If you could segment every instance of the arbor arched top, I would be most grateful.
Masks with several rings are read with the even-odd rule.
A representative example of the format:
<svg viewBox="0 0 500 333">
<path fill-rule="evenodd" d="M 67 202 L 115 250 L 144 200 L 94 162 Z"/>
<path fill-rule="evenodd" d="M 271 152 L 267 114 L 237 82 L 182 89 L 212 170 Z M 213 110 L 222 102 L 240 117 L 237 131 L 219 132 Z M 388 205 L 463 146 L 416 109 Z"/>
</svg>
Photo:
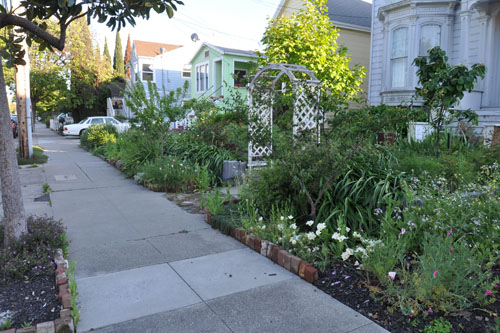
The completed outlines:
<svg viewBox="0 0 500 333">
<path fill-rule="evenodd" d="M 302 73 L 307 75 L 310 79 L 306 80 L 307 83 L 311 85 L 318 85 L 320 82 L 315 75 L 314 71 L 310 70 L 304 66 L 300 65 L 279 63 L 274 64 L 269 64 L 259 69 L 249 85 L 249 89 L 251 92 L 254 88 L 257 81 L 265 72 L 270 71 L 279 71 L 279 74 L 275 76 L 269 76 L 268 78 L 273 80 L 272 85 L 273 89 L 276 84 L 284 75 L 288 76 L 291 82 L 296 82 L 300 80 L 294 73 Z"/>
</svg>

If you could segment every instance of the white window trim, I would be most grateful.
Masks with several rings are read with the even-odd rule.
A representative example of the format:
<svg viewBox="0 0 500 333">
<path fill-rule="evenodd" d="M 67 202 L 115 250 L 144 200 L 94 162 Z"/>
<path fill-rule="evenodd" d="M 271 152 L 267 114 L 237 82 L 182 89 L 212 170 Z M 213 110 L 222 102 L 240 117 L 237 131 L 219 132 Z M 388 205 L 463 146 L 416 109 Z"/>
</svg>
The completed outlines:
<svg viewBox="0 0 500 333">
<path fill-rule="evenodd" d="M 237 70 L 240 71 L 244 71 L 246 76 L 247 74 L 248 76 L 248 69 L 243 68 L 235 67 L 233 71 L 233 73 L 234 75 Z M 233 79 L 233 87 L 238 88 L 245 88 L 244 86 L 238 87 L 236 87 L 236 82 L 234 78 Z"/>
<path fill-rule="evenodd" d="M 146 82 L 148 80 L 144 80 L 143 75 L 143 73 L 151 73 L 152 75 L 152 77 L 151 82 L 155 82 L 155 67 L 153 62 L 142 62 L 141 65 L 140 70 L 141 68 L 140 77 L 140 78 L 142 82 Z M 152 67 L 152 71 L 144 71 L 144 65 L 149 65 Z"/>
<path fill-rule="evenodd" d="M 409 61 L 410 55 L 410 30 L 408 26 L 404 25 L 399 25 L 390 30 L 390 42 L 388 50 L 389 54 L 388 60 L 389 62 L 389 76 L 388 80 L 390 89 L 394 90 L 399 89 L 404 89 L 408 87 L 409 69 L 410 65 Z M 406 38 L 407 42 L 406 49 L 406 56 L 394 58 L 392 57 L 394 36 L 394 32 L 399 29 L 406 29 Z M 406 58 L 406 65 L 405 70 L 406 70 L 404 83 L 402 86 L 394 87 L 393 84 L 393 68 L 392 64 L 393 60 L 400 59 L 404 59 L 402 58 Z"/>
<path fill-rule="evenodd" d="M 219 62 L 221 63 L 221 82 L 222 86 L 219 91 L 219 95 L 216 97 L 221 96 L 223 96 L 224 82 L 224 62 L 223 57 L 217 57 L 219 58 L 214 58 L 212 61 L 212 65 L 213 71 L 212 75 L 213 85 L 212 94 L 215 98 L 217 91 L 218 87 L 216 86 L 217 82 L 216 77 L 217 76 L 216 69 L 216 63 Z"/>
<path fill-rule="evenodd" d="M 209 81 L 210 69 L 209 62 L 202 62 L 204 63 L 197 64 L 195 67 L 194 74 L 195 74 L 194 78 L 195 80 L 194 85 L 196 93 L 202 93 L 206 92 L 209 88 L 209 84 L 210 80 Z M 203 66 L 207 66 L 207 72 L 205 78 L 206 78 L 206 82 L 205 89 L 203 90 L 199 89 L 198 84 L 198 76 L 197 78 L 198 72 L 198 68 L 203 67 Z"/>
</svg>

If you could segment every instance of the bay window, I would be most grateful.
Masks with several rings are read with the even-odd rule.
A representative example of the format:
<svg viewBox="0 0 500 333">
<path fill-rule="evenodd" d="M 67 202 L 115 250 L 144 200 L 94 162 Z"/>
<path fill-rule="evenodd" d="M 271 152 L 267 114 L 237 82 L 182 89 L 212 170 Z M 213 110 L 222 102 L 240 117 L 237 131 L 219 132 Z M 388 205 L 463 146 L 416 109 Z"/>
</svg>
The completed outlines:
<svg viewBox="0 0 500 333">
<path fill-rule="evenodd" d="M 408 58 L 408 28 L 402 27 L 394 30 L 392 34 L 392 38 L 391 57 L 390 61 L 391 73 L 391 88 L 401 88 L 407 86 Z"/>
<path fill-rule="evenodd" d="M 419 56 L 427 56 L 430 49 L 436 46 L 440 46 L 441 42 L 441 26 L 436 24 L 426 24 L 421 27 L 420 35 Z"/>
</svg>

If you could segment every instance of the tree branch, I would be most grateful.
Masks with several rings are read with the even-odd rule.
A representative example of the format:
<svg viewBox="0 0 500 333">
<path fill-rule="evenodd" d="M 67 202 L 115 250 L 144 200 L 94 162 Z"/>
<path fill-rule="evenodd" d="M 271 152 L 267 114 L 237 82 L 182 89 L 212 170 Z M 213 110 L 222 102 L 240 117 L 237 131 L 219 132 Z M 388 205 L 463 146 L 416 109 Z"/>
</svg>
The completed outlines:
<svg viewBox="0 0 500 333">
<path fill-rule="evenodd" d="M 47 42 L 47 43 L 61 51 L 63 50 L 65 42 L 66 30 L 66 25 L 61 23 L 61 30 L 59 39 L 55 37 L 34 23 L 22 17 L 17 16 L 10 14 L 0 13 L 0 29 L 10 25 L 14 26 L 21 27 L 33 34 Z"/>
</svg>

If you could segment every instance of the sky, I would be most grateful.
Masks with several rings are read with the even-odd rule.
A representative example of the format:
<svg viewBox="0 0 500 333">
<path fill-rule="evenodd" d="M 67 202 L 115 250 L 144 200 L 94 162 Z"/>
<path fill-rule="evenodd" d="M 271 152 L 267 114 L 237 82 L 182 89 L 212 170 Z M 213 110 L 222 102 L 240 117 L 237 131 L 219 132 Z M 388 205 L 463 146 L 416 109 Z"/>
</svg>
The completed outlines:
<svg viewBox="0 0 500 333">
<path fill-rule="evenodd" d="M 259 43 L 267 25 L 267 18 L 273 16 L 281 0 L 184 0 L 185 5 L 179 6 L 171 20 L 166 14 L 160 15 L 154 13 L 148 21 L 138 20 L 135 27 L 126 26 L 120 30 L 120 34 L 123 49 L 126 45 L 128 34 L 132 35 L 130 40 L 139 40 L 192 46 L 191 35 L 195 32 L 199 37 L 198 45 L 204 42 L 227 47 L 252 50 L 261 48 Z M 98 41 L 102 52 L 104 43 L 104 37 L 106 37 L 111 56 L 114 52 L 116 31 L 112 31 L 103 24 L 92 22 L 91 29 Z"/>
</svg>

